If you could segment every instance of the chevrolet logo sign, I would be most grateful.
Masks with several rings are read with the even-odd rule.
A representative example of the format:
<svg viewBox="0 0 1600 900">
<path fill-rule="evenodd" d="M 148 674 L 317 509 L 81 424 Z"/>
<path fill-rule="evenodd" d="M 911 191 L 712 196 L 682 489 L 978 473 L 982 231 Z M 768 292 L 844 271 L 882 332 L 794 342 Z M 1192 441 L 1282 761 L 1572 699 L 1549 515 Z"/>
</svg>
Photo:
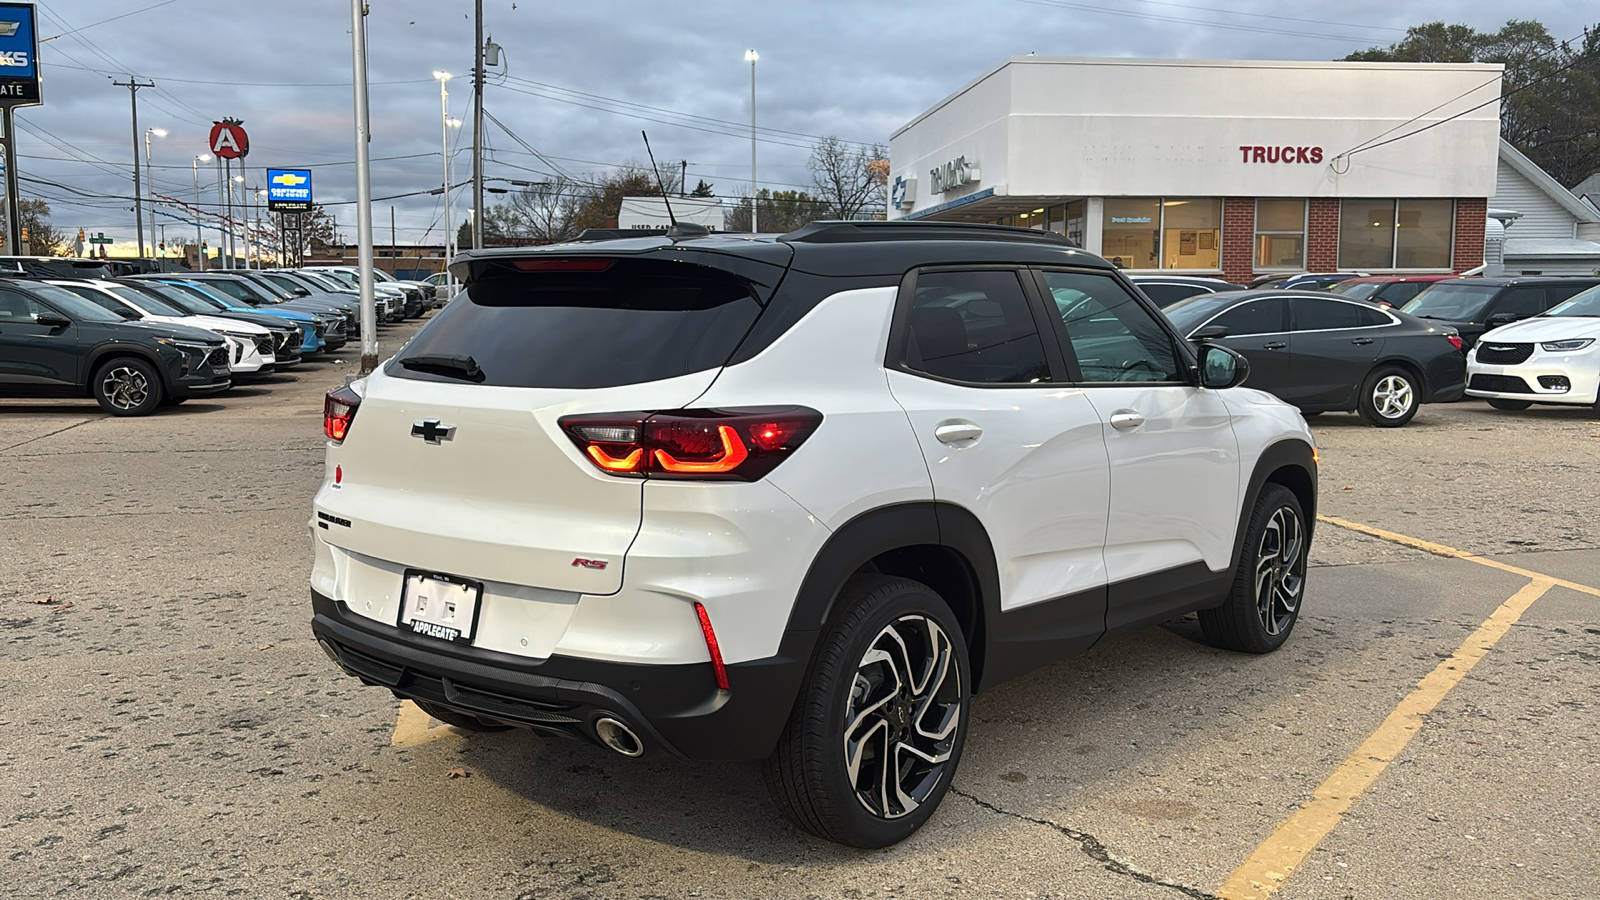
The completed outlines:
<svg viewBox="0 0 1600 900">
<path fill-rule="evenodd" d="M 273 184 L 288 186 L 294 186 L 306 183 L 310 179 L 295 174 L 286 172 L 275 176 L 272 180 Z"/>
</svg>

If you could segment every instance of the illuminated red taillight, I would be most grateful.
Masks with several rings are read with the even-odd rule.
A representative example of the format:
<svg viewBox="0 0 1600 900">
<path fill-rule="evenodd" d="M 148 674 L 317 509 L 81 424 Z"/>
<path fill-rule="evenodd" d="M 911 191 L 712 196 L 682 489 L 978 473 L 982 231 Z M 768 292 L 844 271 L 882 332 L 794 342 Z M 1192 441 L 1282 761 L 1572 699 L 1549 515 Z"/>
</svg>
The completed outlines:
<svg viewBox="0 0 1600 900">
<path fill-rule="evenodd" d="M 542 258 L 514 260 L 512 264 L 520 271 L 561 272 L 595 272 L 604 271 L 612 265 L 613 259 L 601 257 L 550 257 Z"/>
<path fill-rule="evenodd" d="M 591 463 L 608 474 L 635 477 L 755 481 L 767 474 L 803 443 L 822 421 L 822 414 L 806 407 L 770 407 L 749 409 L 716 409 L 583 415 L 564 417 L 559 423 Z"/>
<path fill-rule="evenodd" d="M 360 396 L 346 386 L 329 391 L 325 396 L 324 423 L 325 435 L 336 443 L 342 442 L 346 437 L 361 402 Z"/>
<path fill-rule="evenodd" d="M 1450 333 L 1446 335 L 1448 341 L 1459 351 L 1465 351 L 1464 341 L 1457 333 Z"/>
<path fill-rule="evenodd" d="M 718 642 L 705 607 L 697 601 L 694 605 L 699 621 L 704 639 L 707 645 L 713 667 L 714 678 L 719 689 L 725 691 L 730 689 L 727 673 Z"/>
</svg>

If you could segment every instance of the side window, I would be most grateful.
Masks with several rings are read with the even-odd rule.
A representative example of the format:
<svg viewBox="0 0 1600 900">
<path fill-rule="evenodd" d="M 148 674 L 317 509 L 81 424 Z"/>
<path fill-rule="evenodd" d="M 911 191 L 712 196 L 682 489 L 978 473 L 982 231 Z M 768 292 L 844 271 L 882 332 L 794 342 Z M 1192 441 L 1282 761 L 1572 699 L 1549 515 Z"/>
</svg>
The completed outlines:
<svg viewBox="0 0 1600 900">
<path fill-rule="evenodd" d="M 1425 285 L 1419 282 L 1399 282 L 1388 286 L 1386 290 L 1382 291 L 1376 299 L 1380 299 L 1397 307 L 1402 306 L 1416 296 Z"/>
<path fill-rule="evenodd" d="M 1046 272 L 1044 276 L 1085 383 L 1142 382 L 1171 382 L 1184 380 L 1177 353 L 1169 334 L 1148 310 L 1111 277 L 1086 273 Z"/>
<path fill-rule="evenodd" d="M 17 323 L 22 322 L 31 322 L 35 314 L 48 311 L 25 295 L 7 290 L 0 290 L 0 321 Z"/>
<path fill-rule="evenodd" d="M 1511 290 L 1504 295 L 1488 313 L 1493 314 L 1504 314 L 1508 313 L 1520 316 L 1532 316 L 1544 312 L 1548 307 L 1546 300 L 1546 289 L 1542 287 L 1519 287 Z"/>
<path fill-rule="evenodd" d="M 76 285 L 64 285 L 65 289 L 111 312 L 121 315 L 123 310 L 127 308 L 101 291 L 88 287 Z"/>
<path fill-rule="evenodd" d="M 1356 307 L 1357 312 L 1361 327 L 1375 327 L 1393 324 L 1393 320 L 1385 313 L 1375 308 Z"/>
<path fill-rule="evenodd" d="M 1362 327 L 1359 307 L 1352 303 L 1311 298 L 1297 297 L 1291 301 L 1292 331 L 1314 331 Z"/>
<path fill-rule="evenodd" d="M 1288 304 L 1281 298 L 1269 298 L 1252 301 L 1232 308 L 1206 323 L 1228 327 L 1228 337 L 1281 333 L 1287 331 L 1285 319 Z"/>
<path fill-rule="evenodd" d="M 1582 284 L 1571 284 L 1551 287 L 1547 288 L 1547 304 L 1546 309 L 1551 308 L 1569 299 L 1577 294 L 1594 286 L 1593 284 L 1584 283 Z"/>
<path fill-rule="evenodd" d="M 975 271 L 971 272 L 937 272 L 918 275 L 909 315 L 909 333 L 905 365 L 914 370 L 957 381 L 987 384 L 1026 384 L 1052 381 L 1044 346 L 1016 271 Z"/>
<path fill-rule="evenodd" d="M 1154 283 L 1150 284 L 1137 284 L 1141 291 L 1155 303 L 1158 307 L 1165 308 L 1179 301 L 1194 295 L 1205 292 L 1204 288 L 1193 285 Z"/>
</svg>

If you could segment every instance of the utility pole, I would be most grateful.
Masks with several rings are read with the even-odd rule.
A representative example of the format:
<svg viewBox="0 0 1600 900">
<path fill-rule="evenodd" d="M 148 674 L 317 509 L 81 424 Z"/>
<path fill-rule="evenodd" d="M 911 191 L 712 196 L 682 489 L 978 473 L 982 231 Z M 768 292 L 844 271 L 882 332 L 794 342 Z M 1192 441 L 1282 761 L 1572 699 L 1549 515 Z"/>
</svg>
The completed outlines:
<svg viewBox="0 0 1600 900">
<path fill-rule="evenodd" d="M 485 38 L 483 27 L 483 0 L 475 0 L 475 64 L 473 81 L 474 93 L 473 143 L 472 148 L 473 183 L 472 187 L 473 211 L 471 231 L 472 249 L 483 248 L 482 232 L 483 206 L 483 170 L 482 147 Z M 448 185 L 445 198 L 448 204 Z"/>
<path fill-rule="evenodd" d="M 686 179 L 687 179 L 687 159 L 681 161 L 680 188 L 680 197 L 687 197 L 688 191 Z"/>
<path fill-rule="evenodd" d="M 366 0 L 352 0 L 353 83 L 356 156 L 358 251 L 361 335 L 361 374 L 368 374 L 377 367 L 378 357 L 375 312 L 373 258 L 373 228 L 371 202 L 370 161 L 370 124 L 368 104 L 367 47 L 365 24 Z"/>
<path fill-rule="evenodd" d="M 139 82 L 130 75 L 127 82 L 113 82 L 114 86 L 127 87 L 130 91 L 132 113 L 133 159 L 134 191 L 138 255 L 141 259 L 145 257 L 145 246 L 142 216 L 142 192 L 139 168 L 139 143 L 140 135 L 137 116 L 137 91 L 141 88 L 155 86 L 153 82 Z"/>
<path fill-rule="evenodd" d="M 15 255 L 22 255 L 21 244 L 20 204 L 15 136 L 14 107 L 7 105 L 0 109 L 0 116 L 3 120 L 3 157 L 5 166 L 4 179 L 4 200 L 6 212 L 5 235 L 6 252 Z"/>
</svg>

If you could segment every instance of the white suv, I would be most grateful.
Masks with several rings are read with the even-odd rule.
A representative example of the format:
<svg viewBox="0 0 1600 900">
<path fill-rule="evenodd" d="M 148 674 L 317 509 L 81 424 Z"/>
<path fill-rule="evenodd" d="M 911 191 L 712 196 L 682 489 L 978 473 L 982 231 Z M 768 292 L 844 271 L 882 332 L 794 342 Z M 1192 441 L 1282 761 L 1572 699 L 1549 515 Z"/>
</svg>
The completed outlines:
<svg viewBox="0 0 1600 900">
<path fill-rule="evenodd" d="M 629 757 L 657 751 L 698 759 L 764 759 L 772 796 L 798 826 L 827 839 L 869 848 L 900 841 L 926 821 L 950 785 L 968 732 L 972 693 L 1115 634 L 1197 611 L 1205 634 L 1221 647 L 1266 653 L 1286 640 L 1300 609 L 1317 496 L 1313 438 L 1296 410 L 1265 393 L 1238 387 L 1247 365 L 1226 347 L 1187 344 L 1110 264 L 1047 233 L 987 226 L 820 222 L 783 237 L 669 236 L 468 253 L 454 263 L 469 287 L 375 373 L 327 396 L 327 473 L 314 505 L 313 631 L 343 671 L 411 699 L 440 720 L 475 730 L 521 726 L 590 739 Z"/>
</svg>

